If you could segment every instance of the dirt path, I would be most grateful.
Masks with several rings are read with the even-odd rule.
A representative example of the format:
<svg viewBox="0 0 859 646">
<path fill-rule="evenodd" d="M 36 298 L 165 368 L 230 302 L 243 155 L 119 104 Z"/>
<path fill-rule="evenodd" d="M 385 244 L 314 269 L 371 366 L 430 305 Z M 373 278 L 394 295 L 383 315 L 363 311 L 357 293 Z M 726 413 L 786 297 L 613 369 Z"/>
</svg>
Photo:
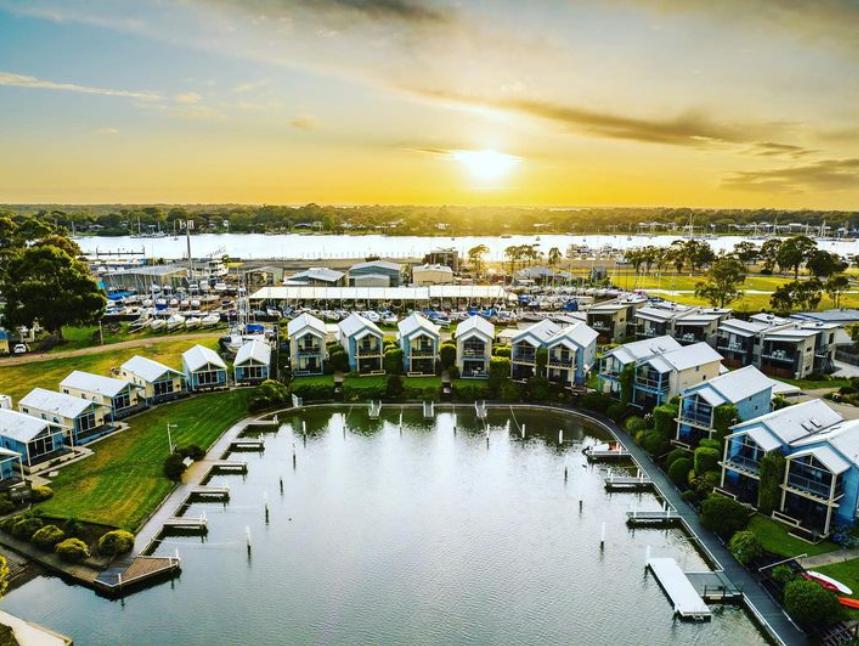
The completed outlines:
<svg viewBox="0 0 859 646">
<path fill-rule="evenodd" d="M 192 340 L 204 338 L 210 338 L 221 335 L 216 331 L 147 337 L 109 344 L 93 346 L 71 350 L 46 353 L 33 353 L 8 357 L 0 360 L 0 367 L 13 366 L 64 358 L 97 354 L 111 350 L 132 348 L 146 346 L 164 340 Z"/>
</svg>

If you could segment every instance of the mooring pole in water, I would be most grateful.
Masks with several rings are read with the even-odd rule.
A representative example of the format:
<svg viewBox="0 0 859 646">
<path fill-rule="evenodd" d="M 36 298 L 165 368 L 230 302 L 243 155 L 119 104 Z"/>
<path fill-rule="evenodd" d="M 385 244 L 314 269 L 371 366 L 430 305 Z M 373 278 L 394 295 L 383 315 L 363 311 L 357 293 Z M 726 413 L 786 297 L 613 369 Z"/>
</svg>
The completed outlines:
<svg viewBox="0 0 859 646">
<path fill-rule="evenodd" d="M 284 491 L 284 487 L 283 478 L 281 475 L 279 478 L 279 487 L 281 495 L 283 495 Z"/>
<path fill-rule="evenodd" d="M 559 430 L 558 441 L 559 444 L 563 444 L 563 429 Z"/>
<path fill-rule="evenodd" d="M 525 439 L 526 433 L 526 429 L 525 424 L 522 424 L 520 428 L 521 434 L 522 439 Z"/>
<path fill-rule="evenodd" d="M 568 468 L 569 467 L 565 466 L 564 471 L 564 482 L 567 482 L 568 480 Z"/>
<path fill-rule="evenodd" d="M 295 444 L 293 443 L 292 459 L 294 471 L 296 469 L 297 465 L 297 458 L 295 448 Z"/>
<path fill-rule="evenodd" d="M 604 550 L 605 539 L 606 531 L 606 523 L 602 521 L 601 527 L 600 551 Z"/>
<path fill-rule="evenodd" d="M 579 512 L 580 514 L 582 513 L 583 505 L 583 501 L 581 497 L 580 497 L 578 501 Z"/>
<path fill-rule="evenodd" d="M 269 524 L 269 511 L 268 494 L 264 490 L 263 495 L 264 504 L 265 522 L 267 524 Z"/>
<path fill-rule="evenodd" d="M 645 573 L 647 569 L 647 564 L 649 563 L 651 552 L 651 546 L 647 544 L 645 552 Z"/>
<path fill-rule="evenodd" d="M 251 531 L 249 526 L 246 526 L 246 541 L 247 555 L 250 560 L 251 557 L 252 548 L 251 539 Z"/>
<path fill-rule="evenodd" d="M 304 436 L 308 435 L 307 434 L 306 420 L 302 420 L 302 431 Z"/>
<path fill-rule="evenodd" d="M 485 435 L 486 439 L 486 444 L 487 450 L 489 447 L 489 443 L 490 441 L 488 428 Z"/>
</svg>

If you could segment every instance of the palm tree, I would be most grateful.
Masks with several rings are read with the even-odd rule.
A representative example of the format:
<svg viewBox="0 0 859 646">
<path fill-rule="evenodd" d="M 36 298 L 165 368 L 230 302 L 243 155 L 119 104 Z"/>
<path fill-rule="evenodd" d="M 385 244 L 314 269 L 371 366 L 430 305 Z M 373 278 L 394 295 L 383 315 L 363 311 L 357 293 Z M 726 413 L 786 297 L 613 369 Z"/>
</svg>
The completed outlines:
<svg viewBox="0 0 859 646">
<path fill-rule="evenodd" d="M 489 251 L 488 245 L 480 244 L 468 250 L 468 254 L 470 261 L 474 267 L 477 275 L 480 276 L 482 272 L 483 262 L 483 258 Z"/>
</svg>

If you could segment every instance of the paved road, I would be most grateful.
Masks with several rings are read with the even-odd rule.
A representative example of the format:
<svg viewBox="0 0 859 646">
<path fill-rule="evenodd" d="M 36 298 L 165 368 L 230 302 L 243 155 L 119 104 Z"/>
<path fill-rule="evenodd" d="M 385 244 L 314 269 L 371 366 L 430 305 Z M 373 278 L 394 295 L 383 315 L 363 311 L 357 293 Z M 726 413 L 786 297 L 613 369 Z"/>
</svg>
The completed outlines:
<svg viewBox="0 0 859 646">
<path fill-rule="evenodd" d="M 112 350 L 133 348 L 150 345 L 165 340 L 195 340 L 203 338 L 212 338 L 220 335 L 216 330 L 207 332 L 190 333 L 162 336 L 144 337 L 110 344 L 93 346 L 71 350 L 53 352 L 49 353 L 33 353 L 22 355 L 17 355 L 0 359 L 0 368 L 8 366 L 14 366 L 43 361 L 96 354 Z"/>
<path fill-rule="evenodd" d="M 628 434 L 607 418 L 600 417 L 599 421 L 609 428 L 630 453 L 642 469 L 649 475 L 661 496 L 674 507 L 694 534 L 716 560 L 737 588 L 744 592 L 748 604 L 769 626 L 769 632 L 779 639 L 781 643 L 792 646 L 807 643 L 807 638 L 786 615 L 779 604 L 774 601 L 751 574 L 736 561 L 727 549 L 715 535 L 702 527 L 697 513 L 681 497 L 680 493 L 669 480 L 662 470 L 655 466 L 646 452 L 632 440 Z"/>
</svg>

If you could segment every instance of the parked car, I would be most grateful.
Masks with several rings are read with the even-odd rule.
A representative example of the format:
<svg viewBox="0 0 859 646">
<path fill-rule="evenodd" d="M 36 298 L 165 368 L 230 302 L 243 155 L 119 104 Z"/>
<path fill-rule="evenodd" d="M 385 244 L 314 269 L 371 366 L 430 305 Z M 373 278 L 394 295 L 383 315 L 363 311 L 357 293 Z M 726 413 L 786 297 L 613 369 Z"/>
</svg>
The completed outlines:
<svg viewBox="0 0 859 646">
<path fill-rule="evenodd" d="M 28 348 L 25 344 L 21 343 L 17 343 L 13 348 L 13 354 L 24 354 L 28 352 L 29 350 Z"/>
</svg>

